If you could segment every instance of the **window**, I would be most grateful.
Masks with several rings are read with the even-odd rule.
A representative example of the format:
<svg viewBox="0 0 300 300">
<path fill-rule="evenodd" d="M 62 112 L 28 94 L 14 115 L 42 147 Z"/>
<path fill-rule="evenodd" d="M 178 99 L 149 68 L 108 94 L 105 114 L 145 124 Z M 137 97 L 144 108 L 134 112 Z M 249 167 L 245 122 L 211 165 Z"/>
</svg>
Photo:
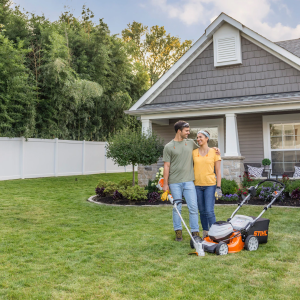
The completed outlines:
<svg viewBox="0 0 300 300">
<path fill-rule="evenodd" d="M 276 173 L 293 172 L 295 164 L 300 162 L 300 123 L 278 123 L 280 124 L 270 123 L 270 144 L 272 167 L 272 172 Z"/>
<path fill-rule="evenodd" d="M 190 129 L 190 133 L 189 138 L 195 140 L 196 143 L 197 141 L 197 134 L 199 130 L 206 130 L 210 133 L 210 137 L 211 137 L 208 144 L 209 147 L 218 147 L 218 128 L 216 127 L 212 127 L 202 128 L 204 127 L 199 128 L 191 126 Z"/>
</svg>

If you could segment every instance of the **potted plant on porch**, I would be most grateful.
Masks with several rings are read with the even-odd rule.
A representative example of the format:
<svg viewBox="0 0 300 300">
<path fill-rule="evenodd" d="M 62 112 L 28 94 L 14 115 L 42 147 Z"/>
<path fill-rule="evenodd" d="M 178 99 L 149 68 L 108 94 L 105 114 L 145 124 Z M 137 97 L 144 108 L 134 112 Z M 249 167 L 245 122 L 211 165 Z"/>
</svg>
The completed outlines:
<svg viewBox="0 0 300 300">
<path fill-rule="evenodd" d="M 270 168 L 271 163 L 270 159 L 266 158 L 265 157 L 262 161 L 262 165 L 263 165 L 265 170 L 269 170 Z"/>
</svg>

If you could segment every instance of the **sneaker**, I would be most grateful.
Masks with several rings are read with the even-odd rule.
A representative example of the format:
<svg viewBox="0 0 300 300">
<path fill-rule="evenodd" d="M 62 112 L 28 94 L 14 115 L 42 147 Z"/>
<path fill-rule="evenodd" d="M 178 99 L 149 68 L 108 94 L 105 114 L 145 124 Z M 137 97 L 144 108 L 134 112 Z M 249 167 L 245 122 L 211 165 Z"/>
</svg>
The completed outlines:
<svg viewBox="0 0 300 300">
<path fill-rule="evenodd" d="M 183 240 L 182 235 L 182 230 L 176 230 L 175 233 L 176 235 L 175 240 L 178 241 L 182 241 Z"/>
<path fill-rule="evenodd" d="M 204 230 L 203 231 L 203 239 L 208 236 L 208 231 Z"/>
</svg>

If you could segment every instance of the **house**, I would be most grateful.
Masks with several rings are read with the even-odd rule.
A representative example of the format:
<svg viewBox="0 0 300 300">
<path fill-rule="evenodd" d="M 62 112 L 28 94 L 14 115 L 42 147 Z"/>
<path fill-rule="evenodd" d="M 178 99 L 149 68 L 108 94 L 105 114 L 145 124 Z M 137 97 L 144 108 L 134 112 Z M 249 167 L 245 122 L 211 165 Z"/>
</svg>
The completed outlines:
<svg viewBox="0 0 300 300">
<path fill-rule="evenodd" d="M 239 181 L 244 169 L 244 164 L 260 164 L 263 158 L 269 158 L 272 162 L 272 173 L 294 172 L 294 165 L 300 163 L 300 39 L 277 42 L 272 42 L 222 12 L 218 18 L 207 27 L 204 34 L 200 38 L 126 113 L 139 117 L 142 123 L 143 130 L 151 129 L 163 138 L 166 143 L 173 139 L 175 134 L 172 124 L 181 119 L 189 122 L 191 129 L 191 137 L 195 138 L 198 128 L 207 129 L 212 134 L 211 145 L 219 146 L 223 158 L 222 167 L 223 177 Z M 140 184 L 147 184 L 147 178 L 151 178 L 157 169 L 152 166 L 139 166 L 139 172 Z"/>
</svg>

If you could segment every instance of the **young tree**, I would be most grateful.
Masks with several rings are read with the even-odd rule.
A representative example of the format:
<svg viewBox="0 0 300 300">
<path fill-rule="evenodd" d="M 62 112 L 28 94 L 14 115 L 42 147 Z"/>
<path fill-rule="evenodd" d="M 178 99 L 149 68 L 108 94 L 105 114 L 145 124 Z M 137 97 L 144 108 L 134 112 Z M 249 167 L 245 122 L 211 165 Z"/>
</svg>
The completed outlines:
<svg viewBox="0 0 300 300">
<path fill-rule="evenodd" d="M 134 21 L 132 24 L 128 24 L 128 27 L 122 31 L 122 38 L 128 45 L 128 51 L 136 64 L 141 64 L 148 71 L 150 79 L 150 84 L 153 85 L 193 44 L 191 40 L 186 40 L 181 43 L 180 38 L 172 36 L 166 33 L 163 25 L 162 27 L 156 26 L 152 26 L 149 31 L 147 26 Z"/>
<path fill-rule="evenodd" d="M 160 156 L 162 156 L 164 146 L 160 138 L 156 134 L 152 133 L 142 133 L 140 129 L 138 130 L 132 130 L 128 128 L 125 128 L 113 136 L 109 141 L 107 147 L 107 157 L 112 158 L 114 162 L 120 166 L 132 165 L 133 171 L 133 187 L 135 184 L 135 174 L 134 167 L 139 164 L 145 165 L 149 165 L 153 164 L 157 162 Z"/>
</svg>

